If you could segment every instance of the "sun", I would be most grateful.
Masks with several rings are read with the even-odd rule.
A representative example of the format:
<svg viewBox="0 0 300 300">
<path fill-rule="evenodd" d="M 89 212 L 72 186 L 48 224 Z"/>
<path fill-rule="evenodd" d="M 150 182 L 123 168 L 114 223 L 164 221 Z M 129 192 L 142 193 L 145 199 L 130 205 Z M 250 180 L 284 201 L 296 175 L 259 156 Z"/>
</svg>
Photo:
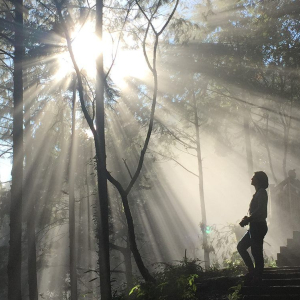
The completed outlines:
<svg viewBox="0 0 300 300">
<path fill-rule="evenodd" d="M 80 70 L 85 72 L 89 77 L 95 77 L 96 71 L 96 67 L 95 62 L 98 56 L 103 50 L 102 44 L 96 35 L 94 31 L 94 24 L 91 22 L 87 22 L 82 26 L 77 26 L 73 32 L 71 36 L 72 42 L 72 49 L 78 66 Z M 59 69 L 60 76 L 65 76 L 66 74 L 74 72 L 74 67 L 71 60 L 69 52 L 66 52 L 59 56 L 59 63 L 60 67 Z"/>
<path fill-rule="evenodd" d="M 72 45 L 74 53 L 75 58 L 80 69 L 83 69 L 89 73 L 91 72 L 95 72 L 95 62 L 99 54 L 103 51 L 103 47 L 101 42 L 96 35 L 93 30 L 92 23 L 88 23 L 78 31 L 73 40 Z"/>
<path fill-rule="evenodd" d="M 99 54 L 103 51 L 105 69 L 109 70 L 112 65 L 110 76 L 115 83 L 120 86 L 124 84 L 124 79 L 130 77 L 134 77 L 142 79 L 145 75 L 148 68 L 145 60 L 143 56 L 142 50 L 125 50 L 121 44 L 118 48 L 110 41 L 112 40 L 108 33 L 103 33 L 103 43 L 99 40 L 95 33 L 95 26 L 93 22 L 87 22 L 82 26 L 77 26 L 71 35 L 72 41 L 72 49 L 79 69 L 85 73 L 90 78 L 95 78 L 96 74 L 96 60 Z M 69 74 L 74 72 L 74 67 L 68 51 L 60 55 L 59 56 L 59 69 L 55 77 L 60 80 Z"/>
</svg>

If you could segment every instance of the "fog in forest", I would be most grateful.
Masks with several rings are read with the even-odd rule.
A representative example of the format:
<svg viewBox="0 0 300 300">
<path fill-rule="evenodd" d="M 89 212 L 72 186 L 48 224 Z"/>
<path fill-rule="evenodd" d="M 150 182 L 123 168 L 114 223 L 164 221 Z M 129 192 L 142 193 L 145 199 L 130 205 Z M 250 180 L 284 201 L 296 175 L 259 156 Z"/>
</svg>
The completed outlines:
<svg viewBox="0 0 300 300">
<path fill-rule="evenodd" d="M 189 262 L 197 264 L 205 271 L 238 267 L 244 264 L 236 251 L 237 242 L 249 228 L 238 226 L 242 218 L 248 214 L 249 204 L 255 192 L 251 179 L 255 171 L 264 171 L 269 177 L 267 222 L 269 229 L 264 241 L 265 265 L 276 265 L 277 254 L 299 228 L 300 207 L 299 108 L 300 83 L 299 78 L 300 46 L 299 15 L 300 1 L 277 1 L 114 1 L 35 1 L 19 0 L 15 2 L 1 0 L 0 5 L 0 240 L 0 298 L 12 300 L 65 299 L 135 299 L 140 282 L 154 282 L 159 270 Z M 129 298 L 116 298 L 123 294 Z"/>
</svg>

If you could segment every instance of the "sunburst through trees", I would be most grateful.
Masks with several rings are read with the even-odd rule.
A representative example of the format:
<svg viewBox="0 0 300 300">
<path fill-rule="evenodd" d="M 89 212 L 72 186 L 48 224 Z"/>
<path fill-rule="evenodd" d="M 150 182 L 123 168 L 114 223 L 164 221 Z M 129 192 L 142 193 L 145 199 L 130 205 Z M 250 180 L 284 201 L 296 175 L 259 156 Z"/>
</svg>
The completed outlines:
<svg viewBox="0 0 300 300">
<path fill-rule="evenodd" d="M 212 266 L 228 266 L 228 260 L 235 259 L 235 240 L 242 233 L 236 228 L 237 220 L 245 214 L 251 193 L 250 184 L 251 173 L 256 170 L 265 170 L 275 188 L 270 189 L 269 228 L 265 250 L 268 256 L 274 256 L 292 230 L 298 230 L 298 193 L 300 185 L 297 180 L 299 137 L 299 0 L 258 1 L 129 1 L 21 0 L 13 1 L 1 0 L 0 5 L 0 177 L 2 181 L 0 187 L 0 297 L 8 300 L 69 299 L 112 299 L 114 295 L 125 293 L 129 300 L 143 294 L 138 282 L 143 281 L 163 292 L 168 290 L 168 281 L 162 287 L 155 263 L 163 263 L 166 267 L 184 257 L 182 266 L 189 266 L 189 259 L 199 259 L 203 268 L 207 270 Z M 286 213 L 287 224 L 282 224 L 282 213 Z M 190 288 L 196 277 L 185 277 L 191 281 Z"/>
</svg>

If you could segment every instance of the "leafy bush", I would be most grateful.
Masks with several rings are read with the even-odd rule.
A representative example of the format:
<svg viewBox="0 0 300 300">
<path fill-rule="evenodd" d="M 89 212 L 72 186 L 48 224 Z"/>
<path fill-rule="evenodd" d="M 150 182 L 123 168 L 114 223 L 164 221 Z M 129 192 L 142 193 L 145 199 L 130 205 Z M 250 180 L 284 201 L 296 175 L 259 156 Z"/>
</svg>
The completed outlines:
<svg viewBox="0 0 300 300">
<path fill-rule="evenodd" d="M 197 286 L 196 288 L 195 279 L 199 277 L 199 273 L 203 273 L 203 270 L 198 260 L 191 260 L 185 259 L 177 264 L 173 265 L 165 263 L 157 264 L 157 270 L 155 274 L 156 283 L 142 283 L 136 286 L 131 290 L 129 299 L 152 300 L 169 300 L 178 299 L 189 300 L 197 299 L 196 294 Z"/>
<path fill-rule="evenodd" d="M 230 290 L 234 291 L 228 296 L 228 300 L 238 300 L 242 298 L 242 295 L 240 293 L 241 287 L 242 289 L 242 284 L 238 284 L 240 285 L 235 286 L 230 289 Z"/>
<path fill-rule="evenodd" d="M 228 295 L 228 285 L 233 281 L 226 278 L 228 277 L 240 274 L 243 270 L 241 266 L 237 263 L 237 255 L 228 260 L 228 268 L 221 269 L 216 265 L 207 270 L 203 270 L 200 260 L 194 259 L 189 259 L 185 258 L 175 264 L 161 263 L 156 264 L 156 272 L 153 274 L 156 280 L 156 283 L 148 282 L 137 283 L 131 290 L 129 295 L 121 294 L 123 295 L 114 296 L 114 300 L 182 300 L 211 299 L 212 294 L 216 292 L 223 295 Z M 220 284 L 225 286 L 220 292 L 215 286 L 221 287 Z M 218 281 L 210 281 L 214 278 Z M 234 297 L 234 291 L 231 296 Z M 233 300 L 239 298 L 230 298 Z"/>
</svg>

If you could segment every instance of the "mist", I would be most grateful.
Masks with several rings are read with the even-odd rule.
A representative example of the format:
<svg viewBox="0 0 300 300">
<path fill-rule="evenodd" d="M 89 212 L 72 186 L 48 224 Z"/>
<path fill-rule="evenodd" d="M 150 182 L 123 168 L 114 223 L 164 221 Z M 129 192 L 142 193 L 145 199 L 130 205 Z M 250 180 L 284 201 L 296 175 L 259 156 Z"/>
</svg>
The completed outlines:
<svg viewBox="0 0 300 300">
<path fill-rule="evenodd" d="M 230 277 L 228 271 L 239 277 L 247 268 L 235 247 L 249 228 L 238 225 L 249 213 L 249 205 L 258 190 L 252 180 L 258 170 L 268 175 L 267 233 L 263 246 L 265 267 L 281 267 L 277 255 L 300 228 L 299 131 L 300 112 L 299 107 L 299 1 L 168 1 L 105 2 L 101 1 L 36 1 L 19 0 L 17 4 L 4 1 L 0 3 L 0 225 L 0 298 L 9 300 L 68 299 L 136 299 L 153 291 L 169 284 L 191 292 L 197 273 L 180 274 L 171 284 L 166 277 L 178 268 L 191 266 L 204 273 Z M 179 287 L 182 278 L 186 280 L 184 288 Z M 150 287 L 143 295 L 143 289 L 148 283 Z"/>
</svg>

